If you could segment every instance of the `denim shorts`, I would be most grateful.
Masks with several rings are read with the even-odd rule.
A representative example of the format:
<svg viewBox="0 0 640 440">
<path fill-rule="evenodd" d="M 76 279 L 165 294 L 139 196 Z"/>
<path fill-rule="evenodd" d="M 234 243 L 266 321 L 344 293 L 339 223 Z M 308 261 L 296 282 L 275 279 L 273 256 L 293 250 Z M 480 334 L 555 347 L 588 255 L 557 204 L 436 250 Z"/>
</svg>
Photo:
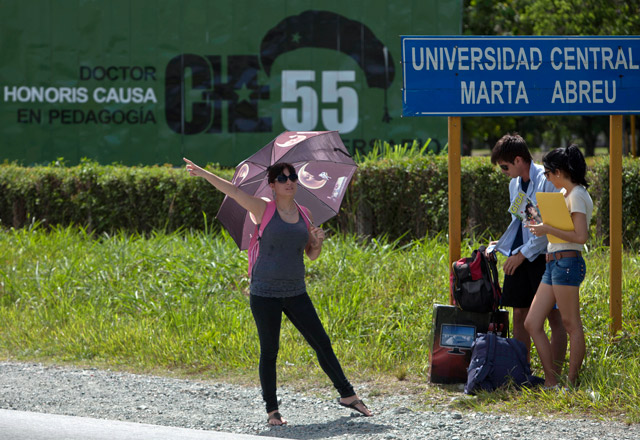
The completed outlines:
<svg viewBox="0 0 640 440">
<path fill-rule="evenodd" d="M 543 276 L 541 282 L 550 285 L 579 286 L 584 279 L 586 274 L 586 264 L 582 256 L 578 257 L 570 257 L 557 260 L 553 260 L 546 263 L 546 268 Z"/>
</svg>

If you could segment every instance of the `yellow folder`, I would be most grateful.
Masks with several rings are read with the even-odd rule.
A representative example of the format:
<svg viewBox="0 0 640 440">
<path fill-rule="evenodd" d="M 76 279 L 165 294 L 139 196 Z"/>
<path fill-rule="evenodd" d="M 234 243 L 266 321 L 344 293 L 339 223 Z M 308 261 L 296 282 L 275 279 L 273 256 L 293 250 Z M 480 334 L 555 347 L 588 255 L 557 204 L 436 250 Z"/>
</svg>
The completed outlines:
<svg viewBox="0 0 640 440">
<path fill-rule="evenodd" d="M 542 217 L 543 223 L 552 226 L 561 230 L 570 231 L 574 230 L 574 225 L 562 193 L 554 192 L 536 192 L 536 200 Z M 548 233 L 547 237 L 550 243 L 565 243 L 568 242 Z"/>
</svg>

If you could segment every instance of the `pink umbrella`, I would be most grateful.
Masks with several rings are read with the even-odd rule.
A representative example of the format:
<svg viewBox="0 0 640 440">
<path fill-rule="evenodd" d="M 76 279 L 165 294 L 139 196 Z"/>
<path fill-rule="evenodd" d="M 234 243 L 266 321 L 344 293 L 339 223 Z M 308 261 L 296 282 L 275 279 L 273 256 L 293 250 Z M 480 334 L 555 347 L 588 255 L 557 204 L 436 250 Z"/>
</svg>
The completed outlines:
<svg viewBox="0 0 640 440">
<path fill-rule="evenodd" d="M 267 181 L 267 169 L 270 165 L 280 162 L 287 162 L 294 166 L 299 177 L 298 188 L 295 199 L 297 203 L 306 207 L 311 211 L 315 224 L 321 224 L 337 214 L 347 187 L 357 166 L 349 154 L 336 131 L 318 132 L 287 132 L 282 133 L 260 150 L 237 166 L 232 183 L 247 193 L 268 200 L 274 198 Z M 225 197 L 218 212 L 217 217 L 230 234 L 240 249 L 247 249 L 255 226 L 253 216 L 229 197 Z"/>
</svg>

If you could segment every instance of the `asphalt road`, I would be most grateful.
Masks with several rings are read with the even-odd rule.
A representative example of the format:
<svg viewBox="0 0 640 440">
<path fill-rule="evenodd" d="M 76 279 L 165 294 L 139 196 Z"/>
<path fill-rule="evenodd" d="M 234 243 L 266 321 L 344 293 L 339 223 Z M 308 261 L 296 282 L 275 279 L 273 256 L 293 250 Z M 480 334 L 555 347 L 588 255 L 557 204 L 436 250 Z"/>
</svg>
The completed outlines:
<svg viewBox="0 0 640 440">
<path fill-rule="evenodd" d="M 257 436 L 180 428 L 137 423 L 106 420 L 29 412 L 6 410 L 0 410 L 0 440 L 238 440 L 265 439 Z"/>
</svg>

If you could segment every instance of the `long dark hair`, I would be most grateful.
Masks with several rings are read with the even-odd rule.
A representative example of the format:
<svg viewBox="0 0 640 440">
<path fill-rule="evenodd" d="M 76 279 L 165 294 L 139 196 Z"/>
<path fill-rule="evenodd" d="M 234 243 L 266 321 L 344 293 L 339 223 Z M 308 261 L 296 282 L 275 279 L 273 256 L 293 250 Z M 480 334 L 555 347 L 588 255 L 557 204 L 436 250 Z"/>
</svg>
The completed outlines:
<svg viewBox="0 0 640 440">
<path fill-rule="evenodd" d="M 583 185 L 586 189 L 589 185 L 586 180 L 586 162 L 582 153 L 576 144 L 572 144 L 568 147 L 555 149 L 546 154 L 543 159 L 543 163 L 544 167 L 552 172 L 559 170 L 564 171 L 569 177 L 572 182 L 578 184 Z"/>
<path fill-rule="evenodd" d="M 290 175 L 296 173 L 294 166 L 288 163 L 281 162 L 283 163 L 277 163 L 268 167 L 267 169 L 268 175 L 267 179 L 269 184 L 274 183 L 278 175 L 282 174 L 285 168 L 289 170 Z"/>
</svg>

